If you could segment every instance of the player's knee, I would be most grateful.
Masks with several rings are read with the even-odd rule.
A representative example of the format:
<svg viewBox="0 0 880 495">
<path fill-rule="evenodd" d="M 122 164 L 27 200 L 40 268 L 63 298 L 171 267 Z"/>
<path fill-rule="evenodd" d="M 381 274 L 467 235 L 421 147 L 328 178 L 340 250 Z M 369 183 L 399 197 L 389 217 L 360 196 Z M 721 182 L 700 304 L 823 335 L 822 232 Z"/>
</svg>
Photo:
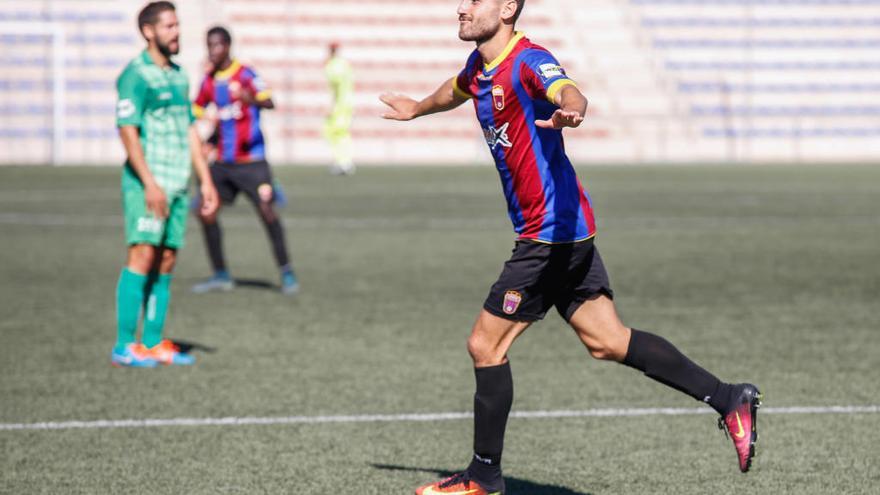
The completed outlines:
<svg viewBox="0 0 880 495">
<path fill-rule="evenodd" d="M 601 360 L 611 360 L 620 361 L 626 356 L 629 338 L 629 330 L 622 323 L 605 321 L 582 321 L 571 325 L 592 357 Z"/>
<path fill-rule="evenodd" d="M 627 350 L 626 340 L 616 333 L 609 332 L 609 333 L 600 338 L 591 340 L 585 343 L 591 356 L 596 359 L 605 360 L 621 361 L 625 357 Z"/>
<path fill-rule="evenodd" d="M 494 345 L 489 341 L 478 334 L 472 334 L 468 340 L 467 347 L 469 353 L 475 365 L 480 366 L 490 366 L 504 363 L 505 353 L 499 346 Z"/>
<path fill-rule="evenodd" d="M 156 258 L 156 251 L 154 247 L 149 245 L 138 245 L 130 247 L 129 251 L 127 265 L 130 269 L 138 273 L 144 274 L 149 273 L 154 265 Z"/>
<path fill-rule="evenodd" d="M 206 225 L 211 225 L 215 224 L 217 219 L 216 212 L 209 214 L 204 214 L 199 211 L 199 218 L 202 223 Z"/>
<path fill-rule="evenodd" d="M 478 340 L 473 334 L 467 339 L 467 349 L 469 354 L 474 361 L 477 361 L 478 357 L 482 355 L 483 349 Z"/>
<path fill-rule="evenodd" d="M 587 346 L 590 354 L 593 358 L 601 360 L 614 360 L 615 355 L 612 349 L 600 343 L 592 344 Z"/>
<path fill-rule="evenodd" d="M 173 269 L 176 263 L 176 250 L 169 249 L 165 249 L 162 253 L 162 258 L 160 264 L 159 269 L 161 273 L 170 273 Z"/>
<path fill-rule="evenodd" d="M 483 339 L 479 338 L 479 336 L 472 334 L 467 341 L 467 346 L 468 352 L 474 362 L 482 361 L 488 355 L 490 350 Z"/>
</svg>

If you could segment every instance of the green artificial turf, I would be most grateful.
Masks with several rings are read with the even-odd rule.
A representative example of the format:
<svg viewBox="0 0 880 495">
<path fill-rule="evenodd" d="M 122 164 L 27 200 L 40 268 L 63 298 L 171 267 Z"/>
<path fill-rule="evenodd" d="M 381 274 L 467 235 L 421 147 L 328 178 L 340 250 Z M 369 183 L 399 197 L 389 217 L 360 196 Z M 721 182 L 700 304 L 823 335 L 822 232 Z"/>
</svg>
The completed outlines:
<svg viewBox="0 0 880 495">
<path fill-rule="evenodd" d="M 193 218 L 176 273 L 167 336 L 213 348 L 198 352 L 195 368 L 112 369 L 108 358 L 115 334 L 114 289 L 125 254 L 116 168 L 0 168 L 0 424 L 52 421 L 389 414 L 470 411 L 474 381 L 464 342 L 482 302 L 514 243 L 496 172 L 490 167 L 362 168 L 353 177 L 331 177 L 322 168 L 276 168 L 291 204 L 281 211 L 303 293 L 292 299 L 276 292 L 278 279 L 263 230 L 244 198 L 221 214 L 231 274 L 245 283 L 231 293 L 195 295 L 188 288 L 209 273 L 200 231 Z M 695 360 L 727 381 L 751 380 L 763 389 L 766 407 L 880 404 L 880 167 L 830 166 L 583 167 L 578 172 L 591 194 L 599 223 L 598 245 L 611 277 L 624 323 L 664 335 Z M 469 462 L 471 421 L 447 421 L 0 431 L 0 493 L 401 494 Z M 752 473 L 740 475 L 731 443 L 716 428 L 713 415 L 510 420 L 504 464 L 509 495 L 869 493 L 880 484 L 880 414 L 761 415 L 761 440 Z M 602 408 L 699 407 L 698 403 L 621 366 L 592 360 L 556 313 L 526 332 L 510 352 L 516 388 L 514 410 L 580 410 Z"/>
</svg>

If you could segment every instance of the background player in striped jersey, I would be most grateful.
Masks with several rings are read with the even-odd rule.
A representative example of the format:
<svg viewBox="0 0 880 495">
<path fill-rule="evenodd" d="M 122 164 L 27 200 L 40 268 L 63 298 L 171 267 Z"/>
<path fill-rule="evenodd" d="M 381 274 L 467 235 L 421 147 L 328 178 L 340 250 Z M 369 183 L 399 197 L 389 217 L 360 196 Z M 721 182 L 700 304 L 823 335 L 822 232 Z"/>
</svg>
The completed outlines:
<svg viewBox="0 0 880 495">
<path fill-rule="evenodd" d="M 490 291 L 467 343 L 475 367 L 476 389 L 474 404 L 474 454 L 467 471 L 417 489 L 417 495 L 448 494 L 487 495 L 505 492 L 500 465 L 505 427 L 513 397 L 513 386 L 507 351 L 518 336 L 554 306 L 574 330 L 594 358 L 616 361 L 644 372 L 647 376 L 705 402 L 719 412 L 732 437 L 743 473 L 749 469 L 756 438 L 756 410 L 761 396 L 752 384 L 726 384 L 693 362 L 662 337 L 623 326 L 616 312 L 608 276 L 593 241 L 596 231 L 591 202 L 564 151 L 561 129 L 582 124 L 588 102 L 551 53 L 513 30 L 525 0 L 462 0 L 458 7 L 460 39 L 477 43 L 462 72 L 420 102 L 402 95 L 386 94 L 380 98 L 391 108 L 383 117 L 402 121 L 455 108 L 471 98 L 501 179 L 511 220 L 518 235 L 513 254 Z"/>
<path fill-rule="evenodd" d="M 129 63 L 118 79 L 117 126 L 127 157 L 122 176 L 122 198 L 128 256 L 117 285 L 117 341 L 111 355 L 112 363 L 122 366 L 154 367 L 158 364 L 192 364 L 194 359 L 162 336 L 170 299 L 170 286 L 177 250 L 183 247 L 187 216 L 187 191 L 191 169 L 195 170 L 201 182 L 202 214 L 211 215 L 217 208 L 217 194 L 201 152 L 190 103 L 188 78 L 184 70 L 170 59 L 179 52 L 179 26 L 174 5 L 169 2 L 152 2 L 143 8 L 138 17 L 139 28 L 148 44 L 147 48 Z M 136 343 L 135 335 L 142 310 L 144 322 L 141 344 Z"/>
<path fill-rule="evenodd" d="M 232 39 L 228 29 L 218 26 L 207 31 L 207 48 L 212 66 L 202 82 L 194 107 L 198 116 L 203 115 L 206 107 L 213 105 L 216 110 L 216 141 L 217 158 L 209 170 L 223 202 L 231 205 L 239 191 L 243 192 L 254 205 L 266 230 L 280 273 L 282 293 L 292 295 L 298 292 L 299 284 L 289 259 L 283 224 L 272 204 L 276 201 L 276 194 L 268 162 L 265 157 L 265 145 L 260 126 L 260 110 L 274 108 L 270 91 L 254 71 L 231 57 L 230 52 Z M 192 291 L 200 293 L 216 290 L 231 290 L 235 285 L 228 271 L 222 245 L 222 233 L 217 216 L 218 212 L 200 216 L 208 252 L 214 273 L 208 280 L 194 286 Z"/>
</svg>

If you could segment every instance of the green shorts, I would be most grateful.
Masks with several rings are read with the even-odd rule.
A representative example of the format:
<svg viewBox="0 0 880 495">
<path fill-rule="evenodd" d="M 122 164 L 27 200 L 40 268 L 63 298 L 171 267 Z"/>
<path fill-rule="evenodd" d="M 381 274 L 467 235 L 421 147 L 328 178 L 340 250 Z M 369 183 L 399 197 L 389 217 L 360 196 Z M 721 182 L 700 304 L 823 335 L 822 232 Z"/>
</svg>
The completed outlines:
<svg viewBox="0 0 880 495">
<path fill-rule="evenodd" d="M 127 245 L 144 244 L 179 249 L 184 246 L 188 209 L 188 196 L 186 192 L 174 194 L 170 194 L 166 192 L 168 204 L 168 217 L 162 221 L 146 209 L 145 194 L 144 188 L 141 182 L 126 166 L 122 174 L 122 202 L 125 226 L 125 236 Z"/>
</svg>

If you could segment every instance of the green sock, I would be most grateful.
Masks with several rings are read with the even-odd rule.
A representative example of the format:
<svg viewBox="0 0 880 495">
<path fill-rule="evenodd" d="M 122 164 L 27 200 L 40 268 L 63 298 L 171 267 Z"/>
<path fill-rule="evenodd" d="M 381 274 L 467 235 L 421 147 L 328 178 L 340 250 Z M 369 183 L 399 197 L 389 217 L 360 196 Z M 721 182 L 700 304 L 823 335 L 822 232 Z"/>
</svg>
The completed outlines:
<svg viewBox="0 0 880 495">
<path fill-rule="evenodd" d="M 152 284 L 149 293 L 145 299 L 145 308 L 144 325 L 142 342 L 147 347 L 152 347 L 160 343 L 162 339 L 162 332 L 165 324 L 170 298 L 170 285 L 172 278 L 172 274 L 159 274 Z"/>
<path fill-rule="evenodd" d="M 129 344 L 134 342 L 144 296 L 144 287 L 148 279 L 146 275 L 137 274 L 126 267 L 121 272 L 117 286 L 116 297 L 117 319 L 117 332 L 116 351 L 122 351 Z"/>
</svg>

